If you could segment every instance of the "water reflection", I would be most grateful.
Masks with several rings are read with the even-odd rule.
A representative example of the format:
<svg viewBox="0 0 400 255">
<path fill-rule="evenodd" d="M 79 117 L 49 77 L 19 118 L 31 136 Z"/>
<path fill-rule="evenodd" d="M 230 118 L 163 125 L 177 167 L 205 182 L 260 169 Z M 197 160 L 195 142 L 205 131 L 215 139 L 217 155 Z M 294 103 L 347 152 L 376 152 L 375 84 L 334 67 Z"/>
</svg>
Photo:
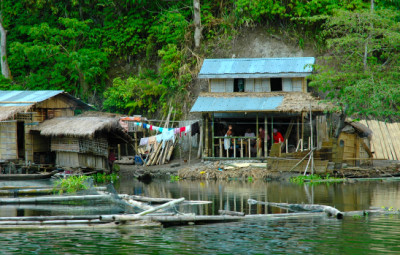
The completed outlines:
<svg viewBox="0 0 400 255">
<path fill-rule="evenodd" d="M 331 205 L 342 211 L 363 210 L 373 207 L 380 207 L 385 206 L 389 207 L 400 208 L 400 182 L 366 182 L 326 184 L 313 185 L 305 184 L 301 185 L 288 182 L 282 182 L 274 181 L 270 182 L 258 181 L 196 181 L 184 180 L 173 182 L 169 180 L 157 180 L 147 184 L 142 183 L 134 179 L 122 179 L 119 185 L 118 192 L 122 193 L 140 195 L 154 197 L 160 197 L 173 198 L 184 197 L 189 200 L 203 200 L 212 201 L 213 203 L 209 205 L 197 206 L 198 210 L 194 208 L 185 208 L 191 212 L 208 215 L 211 214 L 217 214 L 219 210 L 230 210 L 243 212 L 247 214 L 254 213 L 277 213 L 286 211 L 263 205 L 255 205 L 251 206 L 246 203 L 249 198 L 262 201 L 289 203 L 310 203 L 327 205 Z"/>
</svg>

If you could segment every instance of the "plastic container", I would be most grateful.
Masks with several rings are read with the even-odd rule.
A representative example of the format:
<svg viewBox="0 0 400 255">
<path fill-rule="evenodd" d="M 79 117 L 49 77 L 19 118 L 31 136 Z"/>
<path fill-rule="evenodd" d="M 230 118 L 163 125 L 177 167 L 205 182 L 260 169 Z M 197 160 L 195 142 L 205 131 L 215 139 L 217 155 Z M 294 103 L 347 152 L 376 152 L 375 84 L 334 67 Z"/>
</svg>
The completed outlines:
<svg viewBox="0 0 400 255">
<path fill-rule="evenodd" d="M 136 155 L 134 158 L 135 165 L 143 165 L 143 161 L 140 156 Z"/>
</svg>

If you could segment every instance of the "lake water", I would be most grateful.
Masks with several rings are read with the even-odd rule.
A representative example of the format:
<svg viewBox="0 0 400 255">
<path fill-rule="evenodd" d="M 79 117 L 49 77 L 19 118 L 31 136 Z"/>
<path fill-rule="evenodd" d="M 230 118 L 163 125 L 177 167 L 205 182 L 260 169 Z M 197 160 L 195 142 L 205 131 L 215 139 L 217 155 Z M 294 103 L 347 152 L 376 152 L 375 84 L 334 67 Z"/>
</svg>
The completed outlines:
<svg viewBox="0 0 400 255">
<path fill-rule="evenodd" d="M 343 254 L 363 254 L 400 253 L 400 217 L 396 215 L 385 216 L 349 217 L 342 220 L 325 217 L 295 219 L 249 220 L 233 223 L 162 228 L 135 229 L 130 227 L 114 228 L 100 228 L 24 230 L 0 231 L 0 254 L 186 254 Z M 172 182 L 168 180 L 159 180 L 146 184 L 130 179 L 123 178 L 115 186 L 119 193 L 133 194 L 157 197 L 184 198 L 194 200 L 210 200 L 213 204 L 198 206 L 180 206 L 178 210 L 206 215 L 217 214 L 219 209 L 241 211 L 247 213 L 281 213 L 287 211 L 262 205 L 248 205 L 247 199 L 252 198 L 260 201 L 298 203 L 314 203 L 334 206 L 342 211 L 361 210 L 382 206 L 400 208 L 400 182 L 359 182 L 350 184 L 312 185 L 299 185 L 286 182 L 198 181 L 184 181 Z M 25 215 L 59 215 L 63 213 L 57 209 L 51 211 L 40 208 L 7 207 L 1 206 L 0 216 Z M 98 211 L 89 206 L 81 207 L 74 212 L 89 214 L 100 212 L 113 213 L 119 210 L 101 205 Z M 71 207 L 70 213 L 75 209 Z"/>
</svg>

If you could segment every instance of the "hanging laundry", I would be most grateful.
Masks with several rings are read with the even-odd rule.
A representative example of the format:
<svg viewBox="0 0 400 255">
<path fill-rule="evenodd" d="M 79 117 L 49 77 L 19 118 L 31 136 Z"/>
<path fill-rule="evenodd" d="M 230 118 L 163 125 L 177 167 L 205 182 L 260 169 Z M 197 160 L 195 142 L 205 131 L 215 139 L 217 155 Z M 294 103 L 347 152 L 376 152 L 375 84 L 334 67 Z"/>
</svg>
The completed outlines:
<svg viewBox="0 0 400 255">
<path fill-rule="evenodd" d="M 187 133 L 188 134 L 191 130 L 191 125 L 189 125 L 185 127 L 185 137 Z"/>
<path fill-rule="evenodd" d="M 200 131 L 199 122 L 196 122 L 192 124 L 191 127 L 191 136 L 195 136 L 193 135 L 200 133 Z"/>
<path fill-rule="evenodd" d="M 149 128 L 151 130 L 153 130 L 153 126 L 151 124 Z"/>
<path fill-rule="evenodd" d="M 182 134 L 182 132 L 185 132 L 186 128 L 187 127 L 180 127 L 179 131 L 180 133 L 180 138 Z"/>
<path fill-rule="evenodd" d="M 140 140 L 140 144 L 138 145 L 147 145 L 148 143 L 148 139 L 150 138 L 147 137 L 142 138 Z"/>
<path fill-rule="evenodd" d="M 157 143 L 161 143 L 162 141 L 162 134 L 158 134 L 160 135 L 156 135 L 156 139 Z"/>
<path fill-rule="evenodd" d="M 150 145 L 155 144 L 157 140 L 156 141 L 156 136 L 151 136 L 150 138 L 149 136 L 148 143 Z"/>
<path fill-rule="evenodd" d="M 147 124 L 145 123 L 143 123 L 143 128 L 146 129 L 147 128 Z"/>
</svg>

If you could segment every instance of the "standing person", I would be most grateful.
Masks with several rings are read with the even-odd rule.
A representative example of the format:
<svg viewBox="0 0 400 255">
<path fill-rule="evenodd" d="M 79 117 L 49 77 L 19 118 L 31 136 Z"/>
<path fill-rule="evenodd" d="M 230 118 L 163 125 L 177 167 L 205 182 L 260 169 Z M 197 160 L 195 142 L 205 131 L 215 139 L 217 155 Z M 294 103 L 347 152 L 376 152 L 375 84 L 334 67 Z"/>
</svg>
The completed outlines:
<svg viewBox="0 0 400 255">
<path fill-rule="evenodd" d="M 273 130 L 273 137 L 274 143 L 283 143 L 284 141 L 284 139 L 281 133 L 275 128 Z"/>
<path fill-rule="evenodd" d="M 260 149 L 261 153 L 262 153 L 264 149 L 265 132 L 263 128 L 261 127 L 259 127 L 258 142 L 257 151 L 259 151 Z M 269 135 L 267 133 L 267 141 L 271 140 L 270 139 Z"/>
<path fill-rule="evenodd" d="M 231 143 L 230 138 L 224 138 L 224 148 L 225 150 L 229 150 L 231 147 Z M 225 135 L 225 137 L 229 137 L 232 136 L 232 132 L 229 128 Z"/>
<path fill-rule="evenodd" d="M 108 163 L 109 169 L 112 174 L 113 171 L 113 166 L 114 162 L 116 159 L 116 157 L 113 149 L 111 150 L 110 151 L 108 158 Z"/>
</svg>

